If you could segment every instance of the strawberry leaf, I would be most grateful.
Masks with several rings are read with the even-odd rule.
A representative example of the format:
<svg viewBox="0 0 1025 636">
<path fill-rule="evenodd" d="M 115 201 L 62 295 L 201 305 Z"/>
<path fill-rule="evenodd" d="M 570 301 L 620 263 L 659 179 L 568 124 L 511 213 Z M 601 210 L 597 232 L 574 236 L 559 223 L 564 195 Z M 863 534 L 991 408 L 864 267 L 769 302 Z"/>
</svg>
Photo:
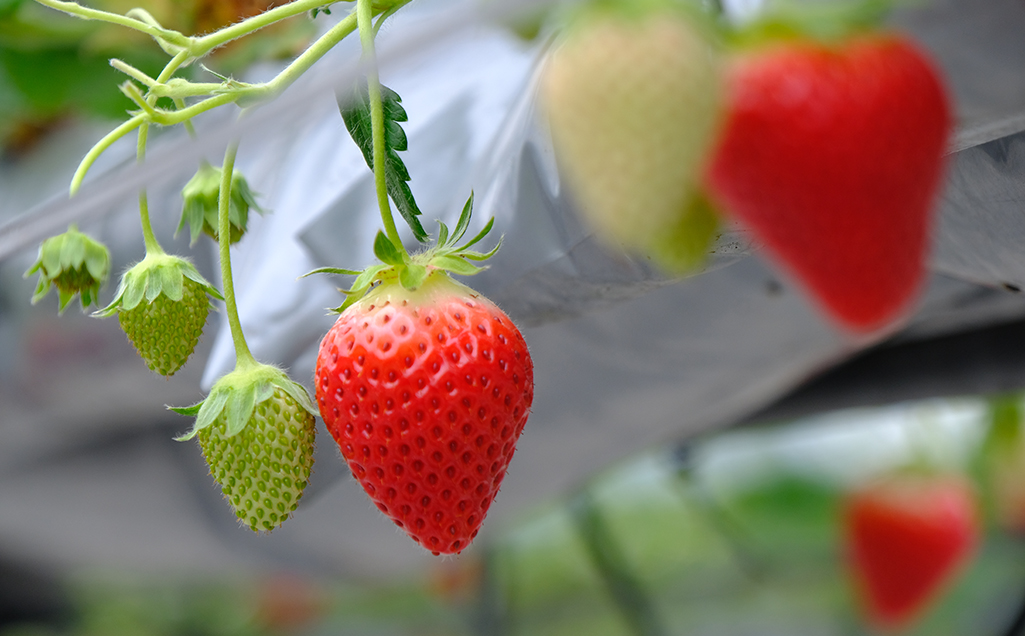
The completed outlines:
<svg viewBox="0 0 1025 636">
<path fill-rule="evenodd" d="M 409 120 L 402 106 L 400 95 L 382 85 L 381 90 L 384 115 L 384 131 L 386 152 L 385 165 L 385 176 L 388 193 L 418 241 L 427 242 L 428 235 L 417 217 L 421 214 L 408 183 L 410 176 L 397 152 L 407 150 L 407 138 L 399 123 Z M 369 93 L 366 78 L 359 81 L 350 95 L 338 99 L 339 107 L 347 129 L 361 151 L 367 164 L 373 169 L 374 156 Z"/>
</svg>

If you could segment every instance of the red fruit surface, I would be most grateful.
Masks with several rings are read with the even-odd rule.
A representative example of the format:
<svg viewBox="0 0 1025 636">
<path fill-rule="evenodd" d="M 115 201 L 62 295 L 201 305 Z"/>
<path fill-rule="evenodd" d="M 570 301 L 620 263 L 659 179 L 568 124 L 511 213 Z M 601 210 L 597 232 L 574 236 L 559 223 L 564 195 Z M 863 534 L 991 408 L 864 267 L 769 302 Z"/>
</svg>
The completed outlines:
<svg viewBox="0 0 1025 636">
<path fill-rule="evenodd" d="M 876 35 L 856 38 L 834 47 L 807 41 L 789 41 L 744 52 L 734 58 L 727 81 L 727 120 L 709 171 L 708 186 L 715 201 L 753 231 L 784 269 L 806 286 L 813 296 L 840 324 L 854 331 L 871 331 L 898 317 L 912 305 L 924 278 L 933 208 L 943 176 L 944 154 L 951 124 L 946 92 L 930 62 L 910 44 L 896 36 Z"/>
<path fill-rule="evenodd" d="M 416 542 L 434 553 L 459 553 L 472 542 L 500 486 L 529 413 L 533 396 L 533 367 L 525 341 L 511 320 L 493 303 L 437 271 L 414 293 L 386 282 L 343 312 L 321 343 L 316 370 L 316 401 L 353 474 L 377 506 Z"/>
<path fill-rule="evenodd" d="M 964 479 L 949 477 L 903 477 L 875 484 L 852 495 L 846 503 L 844 514 L 845 540 L 851 573 L 869 622 L 879 629 L 896 630 L 906 626 L 921 614 L 968 561 L 979 541 L 980 525 L 973 490 Z"/>
</svg>

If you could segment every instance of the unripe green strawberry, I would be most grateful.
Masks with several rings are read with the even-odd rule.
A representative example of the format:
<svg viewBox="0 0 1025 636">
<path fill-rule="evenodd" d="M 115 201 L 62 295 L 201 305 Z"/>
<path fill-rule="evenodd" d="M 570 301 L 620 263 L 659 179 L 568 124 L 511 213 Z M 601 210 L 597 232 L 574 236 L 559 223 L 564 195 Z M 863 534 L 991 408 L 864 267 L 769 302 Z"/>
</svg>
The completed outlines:
<svg viewBox="0 0 1025 636">
<path fill-rule="evenodd" d="M 255 363 L 243 365 L 217 382 L 205 400 L 191 407 L 172 409 L 181 414 L 197 416 L 192 431 L 178 439 L 182 441 L 197 437 L 210 471 L 238 518 L 254 531 L 270 531 L 282 524 L 296 508 L 312 471 L 315 430 L 315 418 L 313 408 L 305 389 L 291 380 L 279 368 Z"/>
<path fill-rule="evenodd" d="M 666 234 L 680 231 L 680 221 L 688 216 L 695 190 L 718 129 L 720 97 L 719 63 L 714 47 L 694 17 L 676 4 L 649 2 L 642 10 L 627 2 L 585 10 L 570 26 L 546 63 L 541 80 L 541 95 L 561 169 L 578 202 L 579 211 L 599 237 L 611 244 L 646 253 Z M 696 227 L 698 256 L 702 255 L 711 237 L 706 217 L 700 216 Z M 681 249 L 694 250 L 685 240 Z"/>
<path fill-rule="evenodd" d="M 238 517 L 254 531 L 269 530 L 279 526 L 295 509 L 312 470 L 315 418 L 281 389 L 276 389 L 271 397 L 257 405 L 248 425 L 241 433 L 230 437 L 226 434 L 227 418 L 222 412 L 213 425 L 197 433 L 198 440 L 213 476 Z"/>
<path fill-rule="evenodd" d="M 188 360 L 197 344 L 208 316 L 210 306 L 205 289 L 199 283 L 187 278 L 183 280 L 183 297 L 176 301 L 163 294 L 150 303 L 141 303 L 132 309 L 117 312 L 120 325 L 147 365 L 151 370 L 165 376 L 171 376 Z"/>
<path fill-rule="evenodd" d="M 40 247 L 36 263 L 25 273 L 25 277 L 38 273 L 39 281 L 32 299 L 33 304 L 45 297 L 53 286 L 59 291 L 59 312 L 63 312 L 73 298 L 78 294 L 83 309 L 98 301 L 99 287 L 105 283 L 109 275 L 110 263 L 109 251 L 103 244 L 80 232 L 73 224 L 65 233 L 49 238 Z"/>
<path fill-rule="evenodd" d="M 177 257 L 164 254 L 151 254 L 123 275 L 115 300 L 95 315 L 108 316 L 117 313 L 121 326 L 141 357 L 150 369 L 162 375 L 169 377 L 182 367 L 191 355 L 197 344 L 210 310 L 209 294 L 220 299 L 220 294 L 207 282 L 189 262 Z"/>
<path fill-rule="evenodd" d="M 204 162 L 198 171 L 182 189 L 183 207 L 178 232 L 188 223 L 190 232 L 190 243 L 195 243 L 201 233 L 205 233 L 216 241 L 218 237 L 218 207 L 222 170 Z M 247 230 L 248 216 L 250 209 L 262 214 L 264 210 L 257 204 L 255 195 L 250 188 L 245 178 L 237 169 L 232 174 L 229 208 L 230 243 L 237 243 Z"/>
</svg>

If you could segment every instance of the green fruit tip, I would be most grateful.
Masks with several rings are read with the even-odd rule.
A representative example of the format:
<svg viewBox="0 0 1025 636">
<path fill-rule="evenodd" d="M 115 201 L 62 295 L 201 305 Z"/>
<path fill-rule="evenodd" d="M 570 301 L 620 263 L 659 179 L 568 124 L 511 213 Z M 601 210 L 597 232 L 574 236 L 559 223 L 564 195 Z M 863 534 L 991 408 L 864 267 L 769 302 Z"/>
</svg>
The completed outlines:
<svg viewBox="0 0 1025 636">
<path fill-rule="evenodd" d="M 203 232 L 215 240 L 218 238 L 218 211 L 222 169 L 203 162 L 199 169 L 182 190 L 183 204 L 181 218 L 176 233 L 189 226 L 190 244 L 194 244 Z M 249 210 L 254 210 L 262 215 L 266 211 L 257 204 L 257 194 L 253 192 L 241 171 L 233 170 L 229 205 L 230 243 L 237 243 L 247 231 Z"/>
<path fill-rule="evenodd" d="M 720 226 L 719 214 L 714 205 L 702 193 L 692 196 L 675 223 L 657 236 L 647 249 L 647 254 L 654 263 L 667 274 L 674 276 L 680 276 L 692 273 L 703 265 Z"/>
<path fill-rule="evenodd" d="M 263 363 L 229 372 L 215 383 L 206 398 L 189 407 L 166 407 L 179 414 L 196 418 L 193 428 L 187 433 L 177 437 L 175 441 L 188 441 L 201 431 L 211 426 L 223 411 L 226 415 L 226 436 L 232 437 L 240 433 L 250 421 L 257 405 L 272 397 L 276 389 L 281 389 L 314 418 L 318 413 L 305 388 L 289 378 L 284 370 Z"/>
<path fill-rule="evenodd" d="M 792 0 L 776 0 L 767 3 L 761 11 L 743 23 L 733 25 L 727 31 L 726 38 L 730 46 L 736 49 L 755 48 L 772 43 L 808 39 L 825 44 L 841 42 L 857 35 L 878 30 L 889 15 L 901 4 L 906 4 L 906 0 L 842 0 L 820 3 L 799 3 Z"/>
<path fill-rule="evenodd" d="M 149 253 L 142 261 L 133 266 L 122 275 L 116 295 L 109 305 L 93 313 L 97 317 L 108 317 L 119 311 L 129 311 L 137 306 L 144 298 L 147 303 L 151 303 L 162 294 L 176 302 L 183 298 L 184 279 L 188 279 L 200 285 L 208 295 L 219 300 L 223 300 L 221 293 L 208 282 L 188 260 L 174 255 Z"/>
<path fill-rule="evenodd" d="M 64 233 L 47 239 L 41 244 L 35 264 L 23 274 L 25 278 L 38 272 L 39 280 L 31 301 L 33 305 L 46 296 L 53 286 L 59 292 L 59 314 L 63 312 L 74 297 L 79 295 L 83 311 L 91 304 L 98 304 L 99 289 L 108 280 L 111 260 L 109 251 L 106 246 L 87 235 L 78 231 L 74 224 Z"/>
</svg>

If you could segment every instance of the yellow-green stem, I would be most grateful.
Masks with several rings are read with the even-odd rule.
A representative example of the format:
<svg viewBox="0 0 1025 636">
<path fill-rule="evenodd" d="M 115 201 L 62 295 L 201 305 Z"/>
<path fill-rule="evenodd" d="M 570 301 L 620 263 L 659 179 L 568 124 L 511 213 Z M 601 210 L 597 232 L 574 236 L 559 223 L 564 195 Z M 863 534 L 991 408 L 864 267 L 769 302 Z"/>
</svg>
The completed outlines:
<svg viewBox="0 0 1025 636">
<path fill-rule="evenodd" d="M 397 231 L 391 210 L 387 187 L 385 168 L 386 149 L 381 88 L 377 67 L 374 37 L 373 13 L 371 0 L 357 0 L 357 18 L 363 54 L 363 61 L 368 83 L 368 97 L 370 105 L 373 149 L 373 168 L 377 198 L 386 235 L 400 252 L 405 253 L 405 249 Z"/>
<path fill-rule="evenodd" d="M 225 301 L 227 317 L 236 355 L 236 369 L 242 369 L 259 364 L 252 355 L 245 340 L 238 313 L 233 283 L 230 255 L 230 232 L 229 211 L 232 177 L 238 145 L 236 140 L 229 144 L 223 161 L 218 206 L 218 242 L 223 294 Z"/>
</svg>

